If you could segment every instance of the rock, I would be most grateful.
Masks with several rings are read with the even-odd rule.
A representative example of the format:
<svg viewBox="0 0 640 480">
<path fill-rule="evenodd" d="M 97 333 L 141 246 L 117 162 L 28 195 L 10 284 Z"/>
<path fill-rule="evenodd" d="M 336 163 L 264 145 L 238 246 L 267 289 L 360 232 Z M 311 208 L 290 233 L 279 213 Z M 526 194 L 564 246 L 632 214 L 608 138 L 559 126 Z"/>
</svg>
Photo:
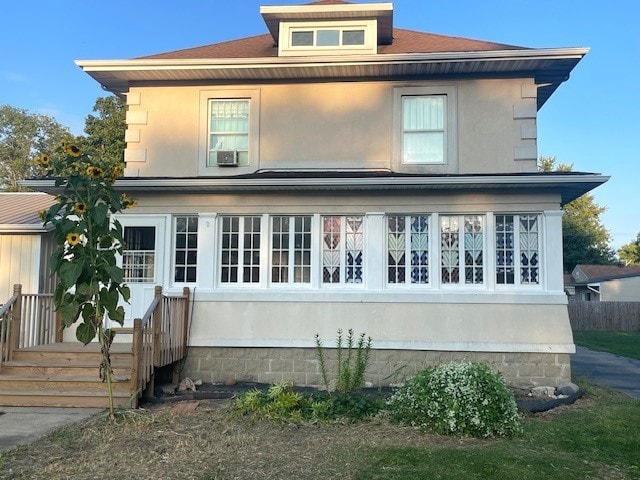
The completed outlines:
<svg viewBox="0 0 640 480">
<path fill-rule="evenodd" d="M 183 379 L 178 386 L 178 391 L 182 392 L 183 391 L 190 390 L 194 392 L 196 391 L 196 388 L 194 383 L 191 379 L 187 377 L 187 378 Z"/>
<path fill-rule="evenodd" d="M 179 386 L 176 384 L 164 384 L 159 386 L 159 390 L 164 394 L 172 395 L 175 394 L 176 390 Z"/>
<path fill-rule="evenodd" d="M 373 388 L 373 383 L 368 381 L 364 383 L 364 387 L 367 388 Z"/>
<path fill-rule="evenodd" d="M 572 383 L 567 383 L 557 388 L 555 393 L 558 395 L 568 395 L 566 396 L 578 394 L 577 393 L 579 392 L 579 388 L 576 384 Z"/>
<path fill-rule="evenodd" d="M 195 379 L 197 380 L 193 380 L 195 381 L 193 382 L 195 386 L 201 386 L 203 383 L 201 379 Z"/>
<path fill-rule="evenodd" d="M 555 398 L 555 389 L 554 387 L 546 386 L 536 386 L 531 389 L 531 396 L 536 397 L 542 397 Z"/>
<path fill-rule="evenodd" d="M 227 376 L 226 378 L 225 376 L 223 383 L 227 386 L 232 386 L 236 385 L 236 381 L 233 377 Z"/>
</svg>

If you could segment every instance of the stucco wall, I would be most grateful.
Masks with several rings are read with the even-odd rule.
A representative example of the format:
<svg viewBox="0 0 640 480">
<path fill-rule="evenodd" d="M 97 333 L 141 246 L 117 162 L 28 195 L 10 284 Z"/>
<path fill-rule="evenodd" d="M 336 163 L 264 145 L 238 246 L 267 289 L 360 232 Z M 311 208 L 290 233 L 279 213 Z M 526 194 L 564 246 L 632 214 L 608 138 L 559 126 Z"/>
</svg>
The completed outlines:
<svg viewBox="0 0 640 480">
<path fill-rule="evenodd" d="M 424 173 L 479 173 L 536 171 L 536 91 L 532 79 L 485 79 L 468 81 L 447 81 L 304 83 L 280 85 L 252 85 L 232 88 L 258 92 L 259 116 L 259 157 L 248 169 L 216 168 L 203 172 L 207 127 L 206 122 L 207 92 L 224 92 L 232 87 L 198 86 L 132 87 L 128 97 L 127 176 L 163 176 L 230 175 L 263 169 L 294 168 L 392 168 L 394 152 L 393 139 L 394 87 L 451 87 L 456 96 L 456 107 L 452 113 L 455 118 L 456 134 L 450 138 L 455 144 L 457 157 L 444 167 L 423 166 Z"/>
</svg>

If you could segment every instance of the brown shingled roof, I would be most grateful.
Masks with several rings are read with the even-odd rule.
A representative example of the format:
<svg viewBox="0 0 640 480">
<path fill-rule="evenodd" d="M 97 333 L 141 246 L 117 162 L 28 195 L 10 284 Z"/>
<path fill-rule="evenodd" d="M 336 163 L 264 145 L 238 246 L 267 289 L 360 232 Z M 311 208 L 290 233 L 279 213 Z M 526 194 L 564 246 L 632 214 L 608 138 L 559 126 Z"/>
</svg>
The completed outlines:
<svg viewBox="0 0 640 480">
<path fill-rule="evenodd" d="M 392 45 L 380 45 L 379 54 L 425 53 L 487 51 L 526 49 L 523 47 L 459 37 L 442 35 L 402 29 L 393 29 L 393 35 L 394 39 Z M 240 39 L 142 57 L 144 59 L 192 59 L 215 58 L 252 58 L 275 57 L 279 54 L 270 34 L 265 34 Z M 335 2 L 335 0 L 323 0 Z"/>
<path fill-rule="evenodd" d="M 610 279 L 621 278 L 635 276 L 640 276 L 640 265 L 630 265 L 626 266 L 622 265 L 588 265 L 583 264 L 575 266 L 578 268 L 588 277 L 589 282 Z"/>
</svg>

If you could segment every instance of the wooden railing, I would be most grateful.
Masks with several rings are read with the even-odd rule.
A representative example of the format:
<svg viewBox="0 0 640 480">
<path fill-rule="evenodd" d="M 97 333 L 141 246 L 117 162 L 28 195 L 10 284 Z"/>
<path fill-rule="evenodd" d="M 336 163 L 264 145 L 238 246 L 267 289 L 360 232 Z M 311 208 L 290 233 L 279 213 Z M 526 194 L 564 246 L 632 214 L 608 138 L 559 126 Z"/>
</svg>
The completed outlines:
<svg viewBox="0 0 640 480">
<path fill-rule="evenodd" d="M 52 294 L 23 294 L 21 285 L 17 284 L 14 287 L 13 295 L 0 309 L 0 366 L 5 362 L 10 360 L 14 351 L 18 349 L 48 344 L 61 341 L 61 331 L 59 319 L 55 314 Z"/>
<path fill-rule="evenodd" d="M 154 298 L 143 317 L 134 319 L 132 352 L 133 352 L 131 383 L 131 389 L 135 398 L 146 389 L 153 390 L 153 383 L 154 369 L 168 365 L 183 358 L 186 354 L 188 331 L 189 307 L 189 288 L 185 287 L 182 296 L 169 297 L 162 294 L 162 287 L 156 285 Z"/>
</svg>

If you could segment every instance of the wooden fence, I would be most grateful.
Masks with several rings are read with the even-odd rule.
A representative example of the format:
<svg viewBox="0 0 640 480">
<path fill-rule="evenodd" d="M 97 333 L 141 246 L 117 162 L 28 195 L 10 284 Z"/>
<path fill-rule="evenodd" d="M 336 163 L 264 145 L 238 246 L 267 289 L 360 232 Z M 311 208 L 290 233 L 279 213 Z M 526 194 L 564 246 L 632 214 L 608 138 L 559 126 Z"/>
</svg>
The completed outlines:
<svg viewBox="0 0 640 480">
<path fill-rule="evenodd" d="M 569 301 L 568 306 L 569 316 L 573 330 L 598 330 L 621 331 L 635 331 L 640 330 L 640 302 L 584 301 Z"/>
</svg>

